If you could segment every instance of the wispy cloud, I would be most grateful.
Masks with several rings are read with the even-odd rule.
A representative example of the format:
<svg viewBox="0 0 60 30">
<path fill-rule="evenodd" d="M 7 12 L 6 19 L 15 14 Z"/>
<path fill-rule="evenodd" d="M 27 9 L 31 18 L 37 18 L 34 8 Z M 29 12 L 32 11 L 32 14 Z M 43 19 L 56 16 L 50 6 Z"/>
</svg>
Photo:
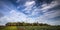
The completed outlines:
<svg viewBox="0 0 60 30">
<path fill-rule="evenodd" d="M 5 1 L 2 1 L 0 2 L 1 5 L 0 5 L 0 12 L 2 12 L 0 13 L 1 15 L 0 15 L 1 18 L 0 18 L 0 24 L 4 24 L 8 22 L 28 22 L 28 23 L 39 22 L 39 23 L 48 23 L 48 24 L 57 25 L 57 24 L 60 24 L 59 22 L 60 22 L 60 20 L 53 21 L 53 19 L 55 19 L 55 17 L 60 16 L 60 9 L 57 9 L 58 8 L 54 9 L 54 7 L 58 6 L 59 4 L 58 2 L 59 2 L 59 0 L 55 0 L 55 1 L 53 1 L 48 4 L 45 1 L 41 2 L 42 4 L 41 5 L 39 4 L 40 2 L 38 3 L 39 6 L 37 8 L 36 1 L 35 0 L 25 0 L 23 1 L 23 0 L 17 0 L 15 3 L 18 5 L 16 5 L 12 3 L 13 1 L 12 2 L 10 1 L 7 3 L 7 2 L 5 3 Z M 4 16 L 1 17 L 1 15 L 3 15 L 4 14 Z M 44 4 L 43 2 L 45 2 Z M 52 9 L 51 11 L 50 9 Z M 51 19 L 52 17 L 53 19 Z M 6 13 L 6 12 L 8 12 Z M 15 5 L 15 6 L 14 6 Z M 16 7 L 17 6 L 17 7 Z M 2 14 L 1 13 L 2 13 Z"/>
<path fill-rule="evenodd" d="M 45 3 L 47 4 L 42 4 L 42 6 L 41 10 L 43 10 L 45 12 L 50 9 L 58 5 L 59 4 L 55 1 L 53 1 L 49 4 Z"/>
</svg>

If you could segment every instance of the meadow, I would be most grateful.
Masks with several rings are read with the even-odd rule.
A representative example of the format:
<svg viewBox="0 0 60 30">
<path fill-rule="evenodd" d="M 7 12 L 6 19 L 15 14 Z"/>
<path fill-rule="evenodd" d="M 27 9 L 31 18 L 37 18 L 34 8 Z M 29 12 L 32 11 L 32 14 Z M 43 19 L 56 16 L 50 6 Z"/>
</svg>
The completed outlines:
<svg viewBox="0 0 60 30">
<path fill-rule="evenodd" d="M 0 30 L 60 30 L 60 27 L 58 26 L 3 26 L 5 27 L 0 27 Z"/>
</svg>

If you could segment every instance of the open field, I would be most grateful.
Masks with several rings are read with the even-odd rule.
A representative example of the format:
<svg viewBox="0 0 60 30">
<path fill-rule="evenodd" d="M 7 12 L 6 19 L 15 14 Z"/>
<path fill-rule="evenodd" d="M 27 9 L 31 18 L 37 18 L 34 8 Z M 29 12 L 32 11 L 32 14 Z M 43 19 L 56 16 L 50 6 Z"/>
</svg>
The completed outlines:
<svg viewBox="0 0 60 30">
<path fill-rule="evenodd" d="M 4 27 L 0 27 L 0 30 L 60 30 L 60 27 L 56 26 L 6 26 Z"/>
</svg>

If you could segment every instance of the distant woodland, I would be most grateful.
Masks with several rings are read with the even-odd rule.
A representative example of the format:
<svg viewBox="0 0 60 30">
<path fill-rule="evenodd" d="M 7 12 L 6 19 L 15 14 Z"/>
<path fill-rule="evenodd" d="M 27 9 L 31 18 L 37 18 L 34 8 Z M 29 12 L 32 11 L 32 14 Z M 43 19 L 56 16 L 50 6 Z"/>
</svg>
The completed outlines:
<svg viewBox="0 0 60 30">
<path fill-rule="evenodd" d="M 38 23 L 27 23 L 21 22 L 23 23 L 19 22 L 15 22 L 11 23 L 13 22 L 9 22 L 5 25 L 8 26 L 51 26 L 47 24 L 40 23 L 36 22 Z"/>
</svg>

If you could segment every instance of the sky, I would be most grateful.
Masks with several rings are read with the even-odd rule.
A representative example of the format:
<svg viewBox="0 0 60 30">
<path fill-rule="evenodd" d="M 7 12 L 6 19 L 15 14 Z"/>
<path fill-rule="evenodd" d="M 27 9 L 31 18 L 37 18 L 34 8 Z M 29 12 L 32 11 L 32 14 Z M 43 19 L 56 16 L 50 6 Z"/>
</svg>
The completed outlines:
<svg viewBox="0 0 60 30">
<path fill-rule="evenodd" d="M 60 25 L 60 0 L 0 0 L 0 25 L 4 25 L 9 22 L 19 22 L 32 23 L 37 23 L 35 22 L 42 23 L 46 23 L 52 25 Z"/>
</svg>

